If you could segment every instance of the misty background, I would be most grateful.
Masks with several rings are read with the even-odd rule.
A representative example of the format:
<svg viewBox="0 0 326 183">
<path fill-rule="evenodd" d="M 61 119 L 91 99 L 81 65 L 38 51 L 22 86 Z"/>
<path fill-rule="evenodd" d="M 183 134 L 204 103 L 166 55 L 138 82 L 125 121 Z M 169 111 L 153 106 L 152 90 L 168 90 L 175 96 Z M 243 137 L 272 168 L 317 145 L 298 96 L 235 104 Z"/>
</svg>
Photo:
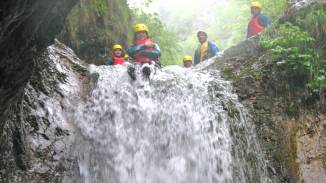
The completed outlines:
<svg viewBox="0 0 326 183">
<path fill-rule="evenodd" d="M 195 50 L 198 46 L 198 41 L 195 34 L 200 30 L 207 32 L 209 40 L 215 42 L 220 50 L 223 50 L 247 38 L 246 37 L 247 26 L 251 17 L 250 10 L 250 0 L 128 0 L 130 7 L 140 9 L 145 13 L 151 14 L 155 16 L 160 20 L 167 31 L 176 35 L 171 41 L 173 42 L 172 47 L 178 50 L 174 54 L 174 58 L 168 58 L 171 59 L 176 59 L 180 60 L 183 55 L 193 55 Z M 286 5 L 286 0 L 261 0 L 264 6 L 262 12 L 274 19 L 280 16 Z M 147 23 L 146 22 L 134 22 L 137 23 Z M 151 35 L 153 38 L 155 41 L 155 37 Z"/>
</svg>

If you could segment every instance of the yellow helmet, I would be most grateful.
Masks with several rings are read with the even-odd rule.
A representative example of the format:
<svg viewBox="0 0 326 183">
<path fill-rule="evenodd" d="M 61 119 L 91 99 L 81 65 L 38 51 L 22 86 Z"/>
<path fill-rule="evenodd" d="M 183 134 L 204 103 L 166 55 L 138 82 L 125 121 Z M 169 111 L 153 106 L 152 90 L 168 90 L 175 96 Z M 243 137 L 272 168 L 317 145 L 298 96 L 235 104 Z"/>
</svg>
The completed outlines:
<svg viewBox="0 0 326 183">
<path fill-rule="evenodd" d="M 262 4 L 258 1 L 254 1 L 251 3 L 251 7 L 256 7 L 260 9 L 262 9 Z"/>
<path fill-rule="evenodd" d="M 133 26 L 134 33 L 135 32 L 137 32 L 144 31 L 148 33 L 149 31 L 148 27 L 144 24 L 137 24 Z"/>
<path fill-rule="evenodd" d="M 127 54 L 125 54 L 124 57 L 124 59 L 129 59 L 129 55 Z"/>
<path fill-rule="evenodd" d="M 112 48 L 113 51 L 117 49 L 123 50 L 121 45 L 117 44 L 114 44 Z"/>
<path fill-rule="evenodd" d="M 192 61 L 192 57 L 188 55 L 187 55 L 183 57 L 183 62 Z"/>
</svg>

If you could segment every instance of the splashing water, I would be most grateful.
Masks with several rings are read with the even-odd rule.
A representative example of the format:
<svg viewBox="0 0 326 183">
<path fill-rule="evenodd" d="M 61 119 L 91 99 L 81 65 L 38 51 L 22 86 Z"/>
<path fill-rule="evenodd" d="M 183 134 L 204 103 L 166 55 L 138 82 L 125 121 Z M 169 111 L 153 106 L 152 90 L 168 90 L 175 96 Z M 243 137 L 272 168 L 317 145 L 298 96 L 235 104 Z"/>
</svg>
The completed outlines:
<svg viewBox="0 0 326 183">
<path fill-rule="evenodd" d="M 221 79 L 218 71 L 210 71 L 197 67 L 187 69 L 176 66 L 167 67 L 157 71 L 149 81 L 145 80 L 138 74 L 138 79 L 133 82 L 128 76 L 126 66 L 95 66 L 91 65 L 90 72 L 98 74 L 98 80 L 96 86 L 85 103 L 77 108 L 73 117 L 77 128 L 76 141 L 73 152 L 77 159 L 78 171 L 65 182 L 104 183 L 208 183 L 231 182 L 274 182 L 266 176 L 266 169 L 255 135 L 250 119 L 244 109 L 237 101 L 237 96 L 231 92 L 232 89 L 230 83 Z"/>
</svg>

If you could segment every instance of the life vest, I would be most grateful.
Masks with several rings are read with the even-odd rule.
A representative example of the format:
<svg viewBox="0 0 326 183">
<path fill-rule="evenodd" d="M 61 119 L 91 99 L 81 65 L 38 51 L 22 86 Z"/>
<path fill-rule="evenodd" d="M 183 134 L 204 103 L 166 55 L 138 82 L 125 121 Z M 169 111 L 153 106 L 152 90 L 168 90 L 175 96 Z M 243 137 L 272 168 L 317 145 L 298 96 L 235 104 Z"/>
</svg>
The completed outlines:
<svg viewBox="0 0 326 183">
<path fill-rule="evenodd" d="M 201 44 L 199 49 L 200 53 L 200 62 L 201 62 L 207 59 L 208 58 L 209 48 L 208 41 L 204 42 L 203 44 Z"/>
<path fill-rule="evenodd" d="M 134 59 L 135 63 L 136 62 L 146 63 L 152 61 L 157 61 L 157 59 L 152 59 L 145 56 L 139 55 L 140 56 L 135 56 Z M 146 39 L 142 40 L 136 40 L 135 43 L 137 45 L 145 44 L 146 40 L 147 41 L 151 39 Z M 145 50 L 151 51 L 155 49 L 152 47 L 147 47 L 146 46 Z"/>
<path fill-rule="evenodd" d="M 122 57 L 113 57 L 113 65 L 123 64 L 124 62 L 124 58 Z"/>
<path fill-rule="evenodd" d="M 264 30 L 264 26 L 262 26 L 259 22 L 259 20 L 260 16 L 255 16 L 257 17 L 252 18 L 250 22 L 249 21 L 248 30 L 248 37 L 254 36 L 255 35 L 263 31 Z"/>
</svg>

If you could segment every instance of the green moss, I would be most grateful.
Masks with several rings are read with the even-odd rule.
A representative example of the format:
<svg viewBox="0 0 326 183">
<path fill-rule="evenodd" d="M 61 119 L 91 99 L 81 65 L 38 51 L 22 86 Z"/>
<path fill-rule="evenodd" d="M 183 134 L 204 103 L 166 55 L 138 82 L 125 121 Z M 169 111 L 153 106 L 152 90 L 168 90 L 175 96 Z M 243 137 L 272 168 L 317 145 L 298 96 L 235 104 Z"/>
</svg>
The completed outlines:
<svg viewBox="0 0 326 183">
<path fill-rule="evenodd" d="M 288 107 L 286 111 L 288 116 L 291 117 L 295 117 L 296 119 L 298 118 L 300 114 L 299 107 L 298 105 L 294 103 L 290 103 L 288 106 Z"/>
<path fill-rule="evenodd" d="M 298 130 L 296 124 L 295 125 L 293 121 L 290 121 L 288 125 L 289 137 L 289 145 L 288 152 L 289 150 L 288 166 L 290 173 L 291 174 L 293 178 L 295 178 L 299 177 L 299 165 L 297 162 L 297 143 L 296 139 L 297 139 L 296 135 Z"/>
<path fill-rule="evenodd" d="M 85 68 L 77 64 L 72 64 L 72 69 L 77 72 L 79 73 L 83 76 L 85 76 L 89 74 L 88 70 Z"/>
<path fill-rule="evenodd" d="M 234 73 L 233 68 L 229 67 L 225 67 L 224 69 L 223 67 L 222 73 L 223 71 L 223 76 L 224 76 L 228 79 L 235 81 L 237 80 L 237 77 Z"/>
<path fill-rule="evenodd" d="M 325 69 L 326 63 L 326 57 L 325 57 L 317 51 L 325 47 L 325 42 L 321 43 L 316 39 L 317 37 L 313 31 L 315 28 L 310 29 L 306 27 L 304 22 L 310 22 L 308 26 L 315 27 L 320 27 L 321 23 L 322 22 L 326 21 L 326 12 L 325 15 L 325 19 L 323 13 L 314 14 L 315 23 L 309 18 L 309 21 L 301 21 L 287 22 L 283 24 L 274 24 L 269 31 L 265 32 L 260 40 L 262 46 L 268 54 L 273 55 L 271 56 L 272 62 L 272 67 L 271 71 L 275 73 L 275 77 L 280 81 L 285 81 L 284 86 L 288 91 L 290 96 L 301 91 L 309 90 L 309 95 L 323 91 L 326 87 Z M 310 11 L 306 10 L 298 14 L 299 19 L 304 19 L 308 17 L 311 17 L 314 12 L 306 13 Z M 319 9 L 320 13 L 324 11 L 324 9 Z M 316 10 L 313 5 L 311 9 Z M 289 113 L 293 113 L 291 109 Z"/>
<path fill-rule="evenodd" d="M 75 50 L 78 55 L 89 63 L 103 64 L 107 58 L 111 56 L 111 48 L 113 44 L 118 43 L 127 48 L 128 37 L 131 21 L 131 11 L 128 6 L 126 0 L 81 0 L 70 12 L 66 20 L 66 29 L 63 36 L 63 41 Z"/>
<path fill-rule="evenodd" d="M 315 38 L 317 40 L 325 46 L 326 36 L 326 4 L 320 5 L 322 4 L 314 4 L 310 6 L 299 12 L 297 16 L 296 15 L 295 23 L 301 27 L 305 30 L 311 33 Z"/>
<path fill-rule="evenodd" d="M 228 116 L 232 118 L 239 119 L 240 117 L 240 113 L 236 106 L 235 105 L 232 101 L 227 101 L 222 103 L 224 109 L 227 110 L 228 114 Z"/>
<path fill-rule="evenodd" d="M 233 66 L 221 65 L 217 66 L 222 69 L 221 70 L 223 74 L 223 76 L 227 79 L 232 80 L 236 82 L 241 80 L 241 78 L 252 77 L 254 80 L 259 81 L 261 80 L 263 75 L 263 71 L 260 67 L 264 65 L 263 64 L 262 61 L 253 59 L 254 60 L 247 61 L 245 65 L 242 65 L 238 72 L 237 72 Z M 257 65 L 261 65 L 259 67 Z"/>
</svg>

